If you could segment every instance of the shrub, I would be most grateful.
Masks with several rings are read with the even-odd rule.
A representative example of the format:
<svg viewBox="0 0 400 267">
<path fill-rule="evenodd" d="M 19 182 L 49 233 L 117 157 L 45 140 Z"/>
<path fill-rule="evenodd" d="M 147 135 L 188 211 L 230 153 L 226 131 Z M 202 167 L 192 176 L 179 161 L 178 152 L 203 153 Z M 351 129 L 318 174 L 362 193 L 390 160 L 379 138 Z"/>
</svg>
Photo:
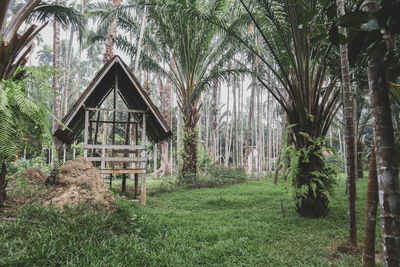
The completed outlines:
<svg viewBox="0 0 400 267">
<path fill-rule="evenodd" d="M 10 196 L 16 197 L 20 196 L 31 195 L 41 189 L 36 186 L 36 184 L 33 186 L 28 186 L 28 183 L 26 170 L 34 168 L 40 170 L 43 174 L 47 175 L 51 169 L 51 165 L 46 163 L 46 159 L 42 157 L 36 157 L 29 159 L 20 159 L 15 163 L 8 164 L 7 169 L 8 175 L 8 183 L 9 185 L 7 191 Z M 39 180 L 35 182 L 40 182 Z M 44 179 L 42 182 L 44 183 Z"/>
</svg>

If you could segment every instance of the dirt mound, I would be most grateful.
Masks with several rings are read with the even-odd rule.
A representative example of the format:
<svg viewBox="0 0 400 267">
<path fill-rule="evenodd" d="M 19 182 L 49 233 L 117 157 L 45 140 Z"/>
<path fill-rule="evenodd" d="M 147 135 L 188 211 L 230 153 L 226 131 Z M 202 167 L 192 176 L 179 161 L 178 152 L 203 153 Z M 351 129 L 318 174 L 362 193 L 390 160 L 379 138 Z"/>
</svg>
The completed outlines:
<svg viewBox="0 0 400 267">
<path fill-rule="evenodd" d="M 25 174 L 27 183 L 38 184 L 42 184 L 44 183 L 46 179 L 46 175 L 39 169 L 35 168 L 30 168 L 25 170 Z"/>
<path fill-rule="evenodd" d="M 49 205 L 53 205 L 61 208 L 66 205 L 71 206 L 82 204 L 99 204 L 104 205 L 107 207 L 112 206 L 115 201 L 113 196 L 106 186 L 98 170 L 93 167 L 92 163 L 82 158 L 74 159 L 67 162 L 61 167 L 55 181 L 56 188 L 54 190 L 50 199 L 46 200 L 45 204 Z"/>
</svg>

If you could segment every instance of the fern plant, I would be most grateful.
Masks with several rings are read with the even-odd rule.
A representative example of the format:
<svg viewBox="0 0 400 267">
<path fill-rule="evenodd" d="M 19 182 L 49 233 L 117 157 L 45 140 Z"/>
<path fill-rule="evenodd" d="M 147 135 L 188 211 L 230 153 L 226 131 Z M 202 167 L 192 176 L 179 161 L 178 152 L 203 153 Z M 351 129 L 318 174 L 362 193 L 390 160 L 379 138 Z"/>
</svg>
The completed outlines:
<svg viewBox="0 0 400 267">
<path fill-rule="evenodd" d="M 0 82 L 0 162 L 1 166 L 0 179 L 0 206 L 6 196 L 6 191 L 7 181 L 6 176 L 7 170 L 6 165 L 14 160 L 20 149 L 26 146 L 26 144 L 36 141 L 47 144 L 52 142 L 51 126 L 48 117 L 52 113 L 45 102 L 50 99 L 53 92 L 49 82 L 52 72 L 47 68 L 21 68 L 15 72 L 14 76 L 9 79 Z M 15 75 L 21 77 L 21 73 L 29 73 L 29 75 L 22 79 L 15 79 Z"/>
<path fill-rule="evenodd" d="M 316 138 L 311 138 L 307 133 L 301 133 L 307 140 L 309 145 L 304 147 L 298 148 L 289 144 L 285 141 L 282 153 L 283 161 L 282 161 L 286 168 L 286 174 L 289 181 L 292 185 L 289 189 L 289 191 L 296 201 L 296 211 L 306 217 L 319 217 L 325 215 L 328 210 L 329 198 L 334 194 L 334 187 L 337 183 L 335 178 L 337 173 L 335 169 L 329 164 L 328 165 L 323 154 L 324 151 L 328 151 L 331 149 L 325 146 L 324 137 Z M 289 132 L 294 125 L 291 125 L 285 132 L 286 141 Z"/>
</svg>

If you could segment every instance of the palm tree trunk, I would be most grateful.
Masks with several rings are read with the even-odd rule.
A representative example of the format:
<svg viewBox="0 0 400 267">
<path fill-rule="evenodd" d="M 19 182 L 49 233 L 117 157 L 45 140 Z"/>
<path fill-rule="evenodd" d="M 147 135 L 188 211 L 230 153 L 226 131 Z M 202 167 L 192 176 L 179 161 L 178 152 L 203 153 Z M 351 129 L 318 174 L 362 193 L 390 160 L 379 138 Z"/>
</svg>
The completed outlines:
<svg viewBox="0 0 400 267">
<path fill-rule="evenodd" d="M 103 60 L 103 63 L 105 63 L 112 59 L 114 55 L 113 49 L 116 38 L 117 30 L 117 20 L 118 18 L 119 17 L 115 16 L 110 24 L 108 28 L 108 31 L 106 37 L 106 41 L 105 45 L 106 49 Z M 120 5 L 121 4 L 121 0 L 109 0 L 112 5 L 113 10 L 117 9 Z"/>
<path fill-rule="evenodd" d="M 269 101 L 271 100 L 270 93 L 268 96 L 268 115 L 267 113 L 268 120 L 267 124 L 268 124 L 268 163 L 268 172 L 269 174 L 272 170 L 272 116 L 274 105 L 274 101 Z"/>
<path fill-rule="evenodd" d="M 233 159 L 236 169 L 238 166 L 238 142 L 237 118 L 237 96 L 236 91 L 237 87 L 237 79 L 235 76 L 234 81 L 232 89 L 233 87 L 233 121 L 234 133 L 232 137 L 233 139 Z"/>
<path fill-rule="evenodd" d="M 143 40 L 144 34 L 146 28 L 147 20 L 146 14 L 147 10 L 147 6 L 145 6 L 142 19 L 141 25 L 138 42 L 137 45 L 137 51 L 135 59 L 134 73 L 136 74 L 138 72 L 140 59 L 142 47 Z"/>
<path fill-rule="evenodd" d="M 213 115 L 212 130 L 212 162 L 214 163 L 216 162 L 217 152 L 217 134 L 218 128 L 217 130 L 218 124 L 218 105 L 219 107 L 218 98 L 218 84 L 214 84 L 213 88 L 212 97 L 212 111 Z"/>
<path fill-rule="evenodd" d="M 357 165 L 357 153 L 355 141 L 356 137 L 354 124 L 353 99 L 353 94 L 350 87 L 350 70 L 348 58 L 348 51 L 347 44 L 340 44 L 341 67 L 342 71 L 342 84 L 344 104 L 345 130 L 345 138 L 347 165 L 347 180 L 348 194 L 349 234 L 348 240 L 349 240 L 353 247 L 357 247 L 356 224 L 356 211 L 355 207 L 356 193 Z M 344 0 L 335 0 L 338 8 L 338 18 L 345 15 Z M 340 34 L 347 36 L 346 29 L 339 26 L 338 30 Z"/>
<path fill-rule="evenodd" d="M 248 129 L 246 140 L 246 149 L 244 159 L 245 164 L 247 163 L 247 159 L 249 155 L 250 151 L 250 146 L 252 145 L 252 141 L 251 138 L 253 133 L 252 130 L 252 126 L 254 114 L 254 102 L 256 85 L 255 84 L 256 79 L 254 75 L 253 74 L 252 85 L 250 100 L 250 103 L 248 123 L 247 131 Z"/>
<path fill-rule="evenodd" d="M 267 160 L 267 155 L 266 150 L 267 152 L 266 139 L 266 127 L 263 123 L 262 128 L 262 159 L 263 157 L 262 165 L 262 170 L 265 171 L 267 170 L 266 166 Z M 263 114 L 263 118 L 265 114 L 264 111 L 264 104 L 263 107 L 263 111 L 262 109 Z"/>
<path fill-rule="evenodd" d="M 173 149 L 173 145 L 174 141 L 175 140 L 171 139 L 170 144 L 170 159 L 171 173 L 175 172 L 174 171 L 174 162 Z M 173 109 L 172 104 L 171 104 L 170 113 L 170 126 L 172 130 L 173 128 Z M 174 100 L 174 95 L 173 90 L 170 90 L 170 95 L 171 103 L 172 103 L 174 103 L 175 99 Z"/>
<path fill-rule="evenodd" d="M 81 63 L 82 61 L 82 42 L 79 42 L 78 59 L 79 64 L 78 67 L 78 79 L 77 84 L 79 85 L 77 91 L 77 95 L 74 99 L 73 101 L 74 103 L 76 99 L 79 98 L 82 89 L 80 88 L 82 77 Z M 85 10 L 86 0 L 81 0 L 81 12 L 82 16 L 85 16 Z"/>
<path fill-rule="evenodd" d="M 281 158 L 281 154 L 278 158 L 278 168 L 276 168 L 274 178 L 274 184 L 277 185 L 278 183 L 279 170 L 279 166 Z"/>
<path fill-rule="evenodd" d="M 153 148 L 153 166 L 154 164 L 153 169 L 154 175 L 157 175 L 157 170 L 158 162 L 157 163 L 158 156 L 157 149 L 157 145 L 158 144 L 154 143 Z"/>
<path fill-rule="evenodd" d="M 368 184 L 366 206 L 365 218 L 364 243 L 363 258 L 362 262 L 364 267 L 371 267 L 375 266 L 375 239 L 376 223 L 378 200 L 378 186 L 377 175 L 376 162 L 375 147 L 373 143 L 371 150 L 369 170 Z"/>
<path fill-rule="evenodd" d="M 244 143 L 244 118 L 243 114 L 244 100 L 243 102 L 244 96 L 244 77 L 242 77 L 241 83 L 240 102 L 240 110 L 239 114 L 241 115 L 240 122 L 241 133 L 240 134 L 240 168 L 243 169 L 244 165 L 243 145 Z"/>
<path fill-rule="evenodd" d="M 181 132 L 182 124 L 182 114 L 179 108 L 177 108 L 177 141 L 176 152 L 177 155 L 178 171 L 181 166 L 181 157 L 180 153 L 181 149 L 181 140 L 182 130 Z"/>
<path fill-rule="evenodd" d="M 221 83 L 219 83 L 218 86 L 218 97 L 217 102 L 218 106 L 217 113 L 217 139 L 216 137 L 217 143 L 217 159 L 218 163 L 222 164 L 222 152 L 221 154 L 222 148 L 221 136 L 220 121 L 220 111 L 219 107 L 221 102 Z"/>
<path fill-rule="evenodd" d="M 262 91 L 260 87 L 258 87 L 257 102 L 257 142 L 258 168 L 257 166 L 258 180 L 259 178 L 259 174 L 261 169 L 262 159 L 262 108 L 261 110 L 262 104 Z"/>
<path fill-rule="evenodd" d="M 368 67 L 368 80 L 372 93 L 371 97 L 374 117 L 375 145 L 379 191 L 379 200 L 381 207 L 381 220 L 384 248 L 386 266 L 400 266 L 400 195 L 399 176 L 396 156 L 396 150 L 391 113 L 391 107 L 389 99 L 390 88 L 388 79 L 390 70 L 390 62 L 391 56 L 384 43 L 380 42 L 369 54 Z M 374 13 L 377 11 L 377 2 L 374 0 L 366 0 L 363 4 L 363 11 Z"/>
<path fill-rule="evenodd" d="M 210 148 L 209 136 L 210 126 L 209 128 L 210 120 L 210 101 L 209 94 L 207 94 L 206 97 L 206 126 L 205 133 L 206 131 L 205 144 L 205 148 L 208 152 Z"/>
<path fill-rule="evenodd" d="M 171 95 L 171 89 L 170 82 L 168 79 L 164 84 L 160 76 L 157 77 L 159 87 L 161 103 L 161 113 L 165 121 L 168 122 L 172 119 L 170 117 L 171 115 L 170 111 L 171 101 L 170 97 Z M 171 175 L 171 168 L 170 163 L 168 158 L 169 152 L 169 146 L 168 142 L 163 142 L 161 145 L 161 175 Z"/>
<path fill-rule="evenodd" d="M 185 123 L 183 135 L 183 144 L 182 167 L 182 178 L 185 183 L 192 183 L 197 173 L 197 133 L 194 125 L 186 122 Z"/>
<path fill-rule="evenodd" d="M 0 161 L 1 163 L 0 180 L 0 207 L 4 206 L 3 205 L 3 203 L 6 198 L 6 189 L 8 181 L 6 180 L 6 176 L 7 172 L 6 165 L 4 160 L 2 160 Z"/>
<path fill-rule="evenodd" d="M 225 138 L 225 167 L 228 167 L 229 163 L 229 125 L 229 114 L 230 96 L 230 89 L 229 83 L 228 81 L 227 100 L 226 115 L 226 119 Z"/>
<path fill-rule="evenodd" d="M 60 104 L 59 89 L 60 91 L 59 84 L 59 77 L 58 73 L 59 69 L 60 53 L 60 26 L 58 22 L 54 19 L 53 46 L 53 66 L 54 70 L 53 83 L 52 87 L 54 92 L 53 99 L 53 113 L 56 118 L 60 119 L 61 116 L 60 111 Z M 53 150 L 52 157 L 52 167 L 55 168 L 56 158 L 57 153 Z M 53 120 L 52 132 L 54 133 L 57 129 L 59 124 L 58 124 L 57 120 Z M 56 150 L 59 150 L 59 143 L 55 143 Z M 61 0 L 57 0 L 56 3 L 59 4 Z"/>
<path fill-rule="evenodd" d="M 71 90 L 71 79 L 72 73 L 71 69 L 72 55 L 72 51 L 74 35 L 74 32 L 71 28 L 70 33 L 69 39 L 68 50 L 66 56 L 66 64 L 65 81 L 64 86 L 63 99 L 62 104 L 63 102 L 62 109 L 62 117 L 63 117 L 67 114 L 68 108 L 68 100 Z M 75 10 L 77 6 L 77 0 L 75 0 L 74 5 Z"/>
<path fill-rule="evenodd" d="M 229 165 L 229 158 L 232 153 L 233 143 L 232 145 L 233 135 L 232 137 L 233 131 L 233 126 L 231 125 L 229 134 L 228 143 L 228 167 Z M 232 158 L 233 160 L 233 155 Z"/>
</svg>

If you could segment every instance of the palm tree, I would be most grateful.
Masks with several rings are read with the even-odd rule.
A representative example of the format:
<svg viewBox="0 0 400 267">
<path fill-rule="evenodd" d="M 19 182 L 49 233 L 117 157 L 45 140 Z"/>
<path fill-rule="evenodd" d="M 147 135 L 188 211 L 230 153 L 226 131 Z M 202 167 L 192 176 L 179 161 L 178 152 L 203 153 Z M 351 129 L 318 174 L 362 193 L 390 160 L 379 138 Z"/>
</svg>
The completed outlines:
<svg viewBox="0 0 400 267">
<path fill-rule="evenodd" d="M 109 61 L 114 55 L 113 49 L 117 33 L 117 27 L 118 13 L 115 13 L 110 24 L 108 26 L 108 30 L 107 34 L 106 49 L 103 62 L 105 63 Z M 115 11 L 120 6 L 121 2 L 121 0 L 109 0 L 110 3 L 112 7 L 112 10 Z"/>
<path fill-rule="evenodd" d="M 350 85 L 350 69 L 348 55 L 348 49 L 347 44 L 340 44 L 341 67 L 342 71 L 342 81 L 344 113 L 346 155 L 347 159 L 347 174 L 348 178 L 347 181 L 349 204 L 349 240 L 353 247 L 357 247 L 356 224 L 356 212 L 355 208 L 356 192 L 356 181 L 358 173 L 357 170 L 357 163 L 356 128 L 354 124 L 353 99 L 353 94 Z M 340 17 L 345 15 L 345 7 L 344 0 L 335 0 L 338 8 L 338 16 Z M 344 36 L 347 36 L 346 28 L 339 26 L 338 32 Z"/>
<path fill-rule="evenodd" d="M 42 119 L 47 117 L 47 110 L 31 101 L 20 83 L 25 76 L 25 72 L 17 70 L 26 64 L 28 56 L 33 46 L 32 41 L 47 24 L 49 17 L 52 16 L 65 26 L 70 25 L 78 30 L 83 25 L 83 21 L 79 14 L 72 9 L 67 8 L 57 5 L 51 5 L 39 0 L 34 0 L 28 1 L 8 20 L 8 16 L 10 0 L 5 0 L 0 7 L 0 92 L 1 96 L 0 113 L 0 163 L 1 167 L 0 176 L 0 206 L 4 200 L 7 184 L 6 175 L 7 171 L 6 166 L 6 162 L 15 156 L 17 149 L 15 149 L 24 136 L 14 133 L 23 132 L 20 128 L 26 125 L 30 128 L 32 136 L 40 136 L 46 131 L 47 125 Z M 39 28 L 35 25 L 29 25 L 26 31 L 20 32 L 22 23 L 37 20 L 42 24 Z M 20 124 L 16 123 L 17 118 L 23 118 L 24 123 Z M 34 131 L 36 125 L 40 131 Z"/>
<path fill-rule="evenodd" d="M 385 25 L 386 29 L 375 29 L 375 37 L 378 36 L 376 44 L 370 52 L 368 60 L 368 78 L 370 89 L 372 93 L 371 97 L 374 117 L 374 124 L 376 163 L 379 192 L 379 200 L 381 207 L 381 220 L 386 266 L 400 266 L 400 190 L 398 164 L 396 157 L 396 151 L 392 119 L 391 114 L 391 107 L 389 99 L 390 87 L 390 81 L 392 68 L 393 52 L 391 45 L 391 30 L 389 26 L 384 23 L 389 16 L 385 15 L 380 19 L 383 19 L 379 25 Z M 365 0 L 363 4 L 363 10 L 375 14 L 378 10 L 377 0 Z M 380 35 L 384 31 L 386 36 Z"/>
<path fill-rule="evenodd" d="M 45 44 L 42 48 L 42 49 L 37 52 L 39 63 L 39 65 L 44 66 L 46 66 L 51 65 L 52 59 L 52 53 L 53 53 L 52 49 L 49 45 Z"/>
<path fill-rule="evenodd" d="M 196 127 L 200 117 L 200 98 L 201 92 L 216 82 L 234 73 L 240 72 L 240 70 L 223 70 L 224 63 L 233 56 L 234 50 L 226 36 L 219 36 L 215 26 L 201 19 L 192 17 L 184 10 L 195 9 L 203 2 L 199 0 L 194 1 L 180 0 L 175 1 L 167 0 L 156 0 L 147 2 L 147 20 L 150 24 L 143 34 L 143 45 L 147 49 L 139 56 L 142 68 L 155 72 L 167 78 L 176 89 L 180 111 L 182 112 L 184 125 L 182 157 L 183 161 L 182 172 L 185 182 L 197 172 L 197 136 Z M 124 6 L 119 11 L 121 16 L 118 20 L 118 25 L 127 31 L 139 29 L 136 20 L 127 12 L 123 12 Z M 125 37 L 118 36 L 116 42 L 119 48 L 133 57 L 139 49 Z M 226 1 L 219 0 L 207 5 L 202 12 L 209 14 L 222 14 L 226 9 Z M 126 9 L 133 7 L 128 5 Z"/>
<path fill-rule="evenodd" d="M 200 6 L 201 1 L 191 1 L 182 0 L 178 1 L 159 1 L 157 5 L 148 9 L 149 21 L 153 22 L 156 28 L 154 37 L 158 38 L 154 43 L 148 37 L 145 42 L 155 55 L 168 63 L 169 72 L 164 72 L 177 89 L 178 103 L 183 116 L 184 126 L 182 160 L 183 158 L 182 174 L 186 181 L 191 174 L 197 174 L 197 134 L 196 127 L 200 117 L 200 96 L 202 91 L 213 85 L 219 80 L 237 72 L 237 70 L 224 69 L 226 61 L 233 56 L 234 50 L 230 45 L 226 37 L 218 35 L 215 26 L 201 19 L 194 18 L 184 12 L 188 9 L 194 9 Z M 207 6 L 202 12 L 210 14 L 224 14 L 227 10 L 225 6 L 227 1 L 216 1 Z M 160 52 L 164 46 L 167 53 Z M 143 63 L 144 68 L 147 63 Z"/>
<path fill-rule="evenodd" d="M 48 4 L 44 1 L 36 0 L 27 1 L 11 18 L 8 23 L 7 20 L 8 8 L 10 4 L 11 0 L 5 0 L 0 7 L 0 80 L 6 79 L 12 77 L 17 68 L 26 64 L 29 53 L 32 49 L 32 41 L 47 24 L 48 19 L 53 16 L 56 20 L 64 26 L 68 26 L 69 25 L 76 30 L 81 30 L 83 26 L 83 18 L 74 9 L 68 8 L 58 5 Z M 21 25 L 26 21 L 37 21 L 41 23 L 40 28 L 36 25 L 32 24 L 23 33 L 19 33 Z"/>
<path fill-rule="evenodd" d="M 240 0 L 244 13 L 237 15 L 239 19 L 230 24 L 214 17 L 201 14 L 206 19 L 221 27 L 238 42 L 246 47 L 248 51 L 259 58 L 260 62 L 257 79 L 271 94 L 281 106 L 287 115 L 288 124 L 292 125 L 289 141 L 296 150 L 293 155 L 291 173 L 294 195 L 297 201 L 296 211 L 305 216 L 316 217 L 324 215 L 328 210 L 328 202 L 327 194 L 332 192 L 334 181 L 332 170 L 326 166 L 321 153 L 325 136 L 333 119 L 339 108 L 337 104 L 340 93 L 335 86 L 338 75 L 329 75 L 328 66 L 332 59 L 331 46 L 324 40 L 328 32 L 322 12 L 327 7 L 316 1 Z M 256 29 L 256 34 L 240 29 L 234 25 L 247 25 Z M 278 85 L 274 84 L 275 79 Z M 269 79 L 272 75 L 273 80 Z"/>
<path fill-rule="evenodd" d="M 370 158 L 369 172 L 366 205 L 364 235 L 363 264 L 363 266 L 375 266 L 375 242 L 376 222 L 378 202 L 378 184 L 377 177 L 376 160 L 375 149 L 374 144 L 372 144 Z"/>
<path fill-rule="evenodd" d="M 59 82 L 59 76 L 58 71 L 59 73 L 60 57 L 60 26 L 58 21 L 54 19 L 53 26 L 53 67 L 55 71 L 53 78 L 52 84 L 54 93 L 53 96 L 53 113 L 54 115 L 52 131 L 54 133 L 58 127 L 58 123 L 57 120 L 60 120 L 62 115 L 61 108 L 61 101 L 59 93 L 60 89 Z M 52 157 L 52 163 L 54 169 L 55 159 L 55 154 L 53 150 Z M 57 0 L 56 3 L 59 4 L 61 0 Z M 59 150 L 57 144 L 57 151 Z"/>
</svg>

